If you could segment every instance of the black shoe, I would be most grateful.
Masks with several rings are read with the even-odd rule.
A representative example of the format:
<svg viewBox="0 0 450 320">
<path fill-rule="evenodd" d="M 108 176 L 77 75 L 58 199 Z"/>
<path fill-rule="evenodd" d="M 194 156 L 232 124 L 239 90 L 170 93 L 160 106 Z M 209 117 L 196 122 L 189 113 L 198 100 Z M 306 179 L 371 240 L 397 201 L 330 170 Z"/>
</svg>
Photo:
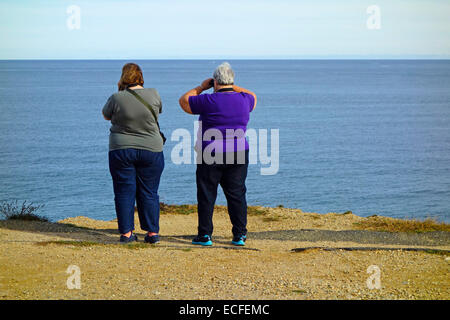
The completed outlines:
<svg viewBox="0 0 450 320">
<path fill-rule="evenodd" d="M 134 242 L 136 241 L 137 243 L 138 239 L 137 237 L 133 232 L 130 237 L 127 237 L 123 235 L 120 236 L 120 243 L 129 243 Z"/>
<path fill-rule="evenodd" d="M 206 246 L 212 246 L 212 244 L 213 244 L 210 236 L 208 235 L 200 236 L 199 234 L 197 237 L 192 240 L 192 244 Z"/>
<path fill-rule="evenodd" d="M 160 242 L 160 240 L 159 235 L 156 235 L 150 236 L 147 234 L 144 239 L 144 242 L 152 244 L 156 244 Z"/>
<path fill-rule="evenodd" d="M 245 246 L 245 242 L 247 237 L 245 236 L 247 235 L 242 235 L 238 236 L 234 236 L 232 242 L 233 245 L 240 246 Z"/>
</svg>

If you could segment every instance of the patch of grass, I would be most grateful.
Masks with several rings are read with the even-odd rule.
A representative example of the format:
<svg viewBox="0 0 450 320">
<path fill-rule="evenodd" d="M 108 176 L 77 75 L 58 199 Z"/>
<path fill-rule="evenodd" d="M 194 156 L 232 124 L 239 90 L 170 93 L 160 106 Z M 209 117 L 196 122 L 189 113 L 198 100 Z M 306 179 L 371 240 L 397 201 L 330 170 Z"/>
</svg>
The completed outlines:
<svg viewBox="0 0 450 320">
<path fill-rule="evenodd" d="M 132 242 L 134 243 L 124 244 L 114 244 L 129 249 L 133 250 L 142 249 L 155 248 L 159 245 L 154 244 L 154 245 L 146 243 L 140 242 Z"/>
<path fill-rule="evenodd" d="M 435 220 L 430 218 L 423 220 L 406 220 L 384 217 L 376 216 L 376 215 L 367 218 L 355 224 L 359 229 L 379 231 L 392 232 L 410 232 L 417 233 L 437 231 L 450 231 L 450 224 L 439 222 Z"/>
<path fill-rule="evenodd" d="M 295 289 L 291 291 L 294 293 L 306 294 L 307 292 L 306 290 L 302 289 Z"/>
<path fill-rule="evenodd" d="M 342 215 L 353 214 L 352 211 L 347 211 L 343 213 L 342 214 Z"/>
<path fill-rule="evenodd" d="M 48 241 L 36 242 L 36 245 L 43 246 L 51 245 L 72 246 L 77 248 L 88 247 L 98 246 L 111 247 L 120 247 L 133 250 L 140 249 L 148 248 L 157 247 L 157 245 L 150 245 L 146 243 L 139 242 L 135 242 L 126 244 L 114 243 L 105 243 L 89 241 L 64 240 L 63 240 L 56 241 Z"/>
<path fill-rule="evenodd" d="M 70 223 L 64 223 L 65 226 L 68 226 L 72 228 L 87 230 L 91 230 L 90 228 L 82 226 L 80 226 Z"/>
<path fill-rule="evenodd" d="M 160 205 L 160 210 L 161 214 L 175 214 L 188 215 L 197 212 L 197 206 L 195 205 L 169 205 L 161 202 Z"/>
<path fill-rule="evenodd" d="M 431 254 L 442 255 L 440 256 L 450 257 L 450 254 L 447 252 L 445 252 L 441 250 L 428 249 L 430 250 L 423 251 L 426 253 Z"/>
<path fill-rule="evenodd" d="M 59 240 L 57 241 L 47 241 L 37 242 L 36 245 L 42 246 L 53 245 L 51 244 L 60 245 L 70 246 L 81 247 L 99 246 L 103 246 L 106 244 L 95 242 L 89 241 L 85 241 L 65 240 Z"/>
<path fill-rule="evenodd" d="M 294 250 L 293 248 L 291 251 L 291 252 L 296 253 L 317 253 L 323 249 L 317 247 L 313 247 L 311 248 L 303 248 L 305 249 L 298 248 Z"/>
<path fill-rule="evenodd" d="M 49 222 L 49 219 L 43 216 L 38 215 L 34 213 L 45 206 L 43 204 L 35 205 L 32 203 L 27 204 L 26 200 L 20 205 L 16 199 L 12 201 L 2 201 L 0 204 L 0 216 L 3 216 L 5 219 L 10 220 L 38 221 L 43 222 Z"/>
<path fill-rule="evenodd" d="M 15 214 L 8 216 L 7 220 L 15 220 L 32 221 L 49 222 L 49 219 L 45 217 L 34 214 Z"/>
<path fill-rule="evenodd" d="M 160 214 L 176 214 L 187 215 L 192 214 L 197 212 L 197 205 L 171 205 L 160 202 Z M 254 215 L 252 216 L 260 215 L 264 215 L 268 213 L 268 210 L 262 207 L 252 206 L 248 206 L 247 211 L 248 215 Z M 226 210 L 226 206 L 224 209 L 222 206 L 215 206 L 215 210 Z M 278 207 L 282 208 L 283 206 L 281 205 Z"/>
<path fill-rule="evenodd" d="M 265 222 L 272 222 L 279 221 L 282 219 L 278 216 L 267 216 L 269 217 L 264 217 L 263 220 Z"/>
<path fill-rule="evenodd" d="M 268 213 L 268 210 L 265 209 L 260 207 L 252 206 L 248 206 L 247 209 L 247 214 L 253 216 L 260 215 L 264 215 Z"/>
</svg>

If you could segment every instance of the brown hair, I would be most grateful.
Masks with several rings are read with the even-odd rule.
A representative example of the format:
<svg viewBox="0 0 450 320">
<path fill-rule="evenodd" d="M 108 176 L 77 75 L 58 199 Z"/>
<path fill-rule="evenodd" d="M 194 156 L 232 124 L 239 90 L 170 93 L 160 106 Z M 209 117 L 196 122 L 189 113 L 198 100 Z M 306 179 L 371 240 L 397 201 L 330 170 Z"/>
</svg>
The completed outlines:
<svg viewBox="0 0 450 320">
<path fill-rule="evenodd" d="M 121 77 L 119 81 L 119 90 L 125 90 L 128 85 L 133 84 L 137 84 L 143 86 L 144 82 L 142 71 L 140 67 L 137 64 L 133 63 L 128 63 L 124 65 L 122 69 L 122 73 Z"/>
</svg>

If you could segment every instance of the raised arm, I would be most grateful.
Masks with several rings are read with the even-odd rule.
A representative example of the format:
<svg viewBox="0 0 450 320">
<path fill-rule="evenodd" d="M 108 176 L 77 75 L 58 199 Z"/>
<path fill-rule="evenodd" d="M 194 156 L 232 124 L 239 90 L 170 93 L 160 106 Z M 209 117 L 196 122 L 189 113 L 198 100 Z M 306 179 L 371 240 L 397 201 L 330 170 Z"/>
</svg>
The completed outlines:
<svg viewBox="0 0 450 320">
<path fill-rule="evenodd" d="M 201 85 L 194 88 L 190 90 L 181 96 L 179 100 L 179 103 L 182 109 L 187 113 L 192 114 L 191 107 L 190 109 L 189 102 L 189 97 L 192 96 L 196 96 L 202 93 L 202 92 L 211 88 L 211 82 L 212 78 L 211 78 L 204 80 Z"/>
</svg>

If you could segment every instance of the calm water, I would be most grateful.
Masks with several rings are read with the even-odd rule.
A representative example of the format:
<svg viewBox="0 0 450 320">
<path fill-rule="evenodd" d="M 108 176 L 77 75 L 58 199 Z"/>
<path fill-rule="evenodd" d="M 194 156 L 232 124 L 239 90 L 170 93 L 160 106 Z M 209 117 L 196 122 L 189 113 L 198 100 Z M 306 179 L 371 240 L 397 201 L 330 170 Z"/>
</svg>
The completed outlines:
<svg viewBox="0 0 450 320">
<path fill-rule="evenodd" d="M 236 83 L 255 91 L 259 99 L 258 106 L 252 114 L 249 128 L 280 129 L 280 168 L 277 175 L 260 176 L 260 164 L 250 166 L 248 181 L 248 204 L 272 206 L 282 205 L 320 213 L 352 211 L 361 216 L 376 214 L 398 217 L 433 217 L 450 222 L 450 61 L 230 61 L 236 72 Z M 46 207 L 40 212 L 54 220 L 81 215 L 99 219 L 115 218 L 112 185 L 107 162 L 109 124 L 101 117 L 101 109 L 109 95 L 116 91 L 116 85 L 124 61 L 0 61 L 0 200 L 18 199 L 44 203 Z M 175 128 L 185 128 L 193 132 L 194 117 L 182 112 L 177 102 L 180 95 L 211 75 L 213 68 L 222 61 L 137 61 L 143 67 L 146 86 L 157 88 L 162 96 L 164 109 L 161 118 L 161 127 L 168 137 Z M 169 154 L 176 143 L 169 140 L 165 147 L 166 167 L 162 177 L 160 192 L 161 202 L 180 204 L 196 202 L 195 179 L 195 165 L 174 165 Z M 225 198 L 220 190 L 218 203 L 225 204 Z"/>
</svg>

